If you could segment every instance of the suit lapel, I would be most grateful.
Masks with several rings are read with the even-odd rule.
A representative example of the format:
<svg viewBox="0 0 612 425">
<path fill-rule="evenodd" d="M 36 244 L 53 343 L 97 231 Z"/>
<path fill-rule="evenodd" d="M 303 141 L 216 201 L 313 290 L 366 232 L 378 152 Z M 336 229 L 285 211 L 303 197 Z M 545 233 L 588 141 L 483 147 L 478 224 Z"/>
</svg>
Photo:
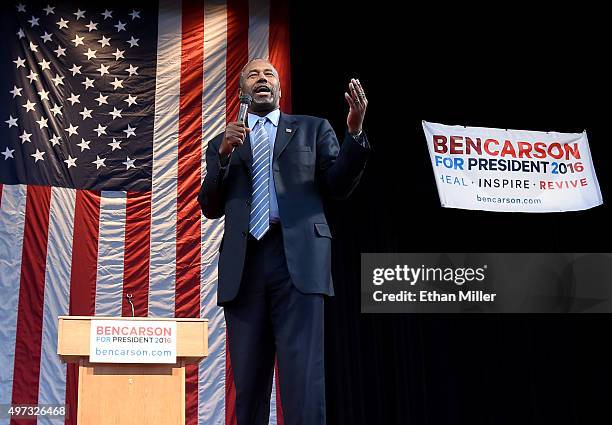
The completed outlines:
<svg viewBox="0 0 612 425">
<path fill-rule="evenodd" d="M 281 113 L 277 130 L 276 138 L 274 147 L 274 151 L 273 160 L 276 161 L 281 154 L 292 139 L 298 128 L 297 123 L 294 117 Z"/>
<path fill-rule="evenodd" d="M 252 164 L 253 160 L 252 155 L 252 151 L 250 141 L 250 136 L 248 133 L 242 146 L 238 147 L 237 150 L 239 156 L 249 171 L 249 174 L 252 175 Z"/>
<path fill-rule="evenodd" d="M 274 153 L 273 157 L 275 161 L 282 153 L 293 137 L 298 128 L 296 119 L 290 115 L 281 113 L 278 126 L 274 147 Z M 253 160 L 250 139 L 250 134 L 247 134 L 244 144 L 236 149 L 239 156 L 249 171 L 250 175 L 252 175 L 252 165 Z"/>
</svg>

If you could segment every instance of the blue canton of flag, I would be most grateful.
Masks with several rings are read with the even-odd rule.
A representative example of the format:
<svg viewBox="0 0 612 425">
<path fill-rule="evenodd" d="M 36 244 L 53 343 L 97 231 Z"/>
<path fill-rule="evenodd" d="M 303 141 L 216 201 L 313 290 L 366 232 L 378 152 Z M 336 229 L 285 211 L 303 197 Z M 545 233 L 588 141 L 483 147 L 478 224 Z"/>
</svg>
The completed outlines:
<svg viewBox="0 0 612 425">
<path fill-rule="evenodd" d="M 30 184 L 82 189 L 144 191 L 151 190 L 151 179 L 156 67 L 157 19 L 156 11 L 143 2 L 132 8 L 129 4 L 105 2 L 98 8 L 90 4 L 22 2 L 2 5 L 2 39 L 5 45 L 0 52 L 0 176 L 0 184 Z"/>
</svg>

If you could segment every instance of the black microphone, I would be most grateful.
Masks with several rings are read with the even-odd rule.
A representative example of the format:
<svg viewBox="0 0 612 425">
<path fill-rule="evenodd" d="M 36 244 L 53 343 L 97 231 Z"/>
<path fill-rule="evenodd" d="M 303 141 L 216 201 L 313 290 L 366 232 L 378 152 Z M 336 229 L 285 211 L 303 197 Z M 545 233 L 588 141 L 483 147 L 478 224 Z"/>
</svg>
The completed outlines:
<svg viewBox="0 0 612 425">
<path fill-rule="evenodd" d="M 239 97 L 240 103 L 240 107 L 239 109 L 237 121 L 245 124 L 247 115 L 248 109 L 252 101 L 252 97 L 248 94 L 244 94 Z"/>
</svg>

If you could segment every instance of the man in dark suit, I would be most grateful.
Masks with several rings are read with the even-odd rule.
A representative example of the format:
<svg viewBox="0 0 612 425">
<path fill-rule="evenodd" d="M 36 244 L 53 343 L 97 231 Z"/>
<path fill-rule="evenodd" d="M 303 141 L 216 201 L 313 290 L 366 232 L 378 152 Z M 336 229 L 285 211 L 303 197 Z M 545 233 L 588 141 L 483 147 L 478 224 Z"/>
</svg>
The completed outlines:
<svg viewBox="0 0 612 425">
<path fill-rule="evenodd" d="M 331 234 L 323 211 L 324 198 L 346 198 L 356 187 L 364 170 L 370 147 L 362 128 L 367 100 L 360 82 L 352 78 L 345 96 L 350 108 L 347 120 L 348 131 L 341 147 L 328 121 L 320 118 L 283 114 L 279 109 L 281 91 L 278 73 L 267 60 L 253 59 L 241 71 L 239 93 L 252 96 L 247 123 L 235 122 L 228 124 L 225 131 L 210 142 L 206 154 L 207 172 L 198 197 L 204 215 L 211 220 L 225 216 L 225 232 L 220 246 L 218 292 L 218 304 L 223 306 L 228 333 L 229 353 L 234 374 L 238 425 L 268 424 L 271 389 L 275 354 L 278 360 L 281 402 L 286 425 L 325 425 L 324 348 L 324 297 L 333 295 L 331 272 Z"/>
</svg>

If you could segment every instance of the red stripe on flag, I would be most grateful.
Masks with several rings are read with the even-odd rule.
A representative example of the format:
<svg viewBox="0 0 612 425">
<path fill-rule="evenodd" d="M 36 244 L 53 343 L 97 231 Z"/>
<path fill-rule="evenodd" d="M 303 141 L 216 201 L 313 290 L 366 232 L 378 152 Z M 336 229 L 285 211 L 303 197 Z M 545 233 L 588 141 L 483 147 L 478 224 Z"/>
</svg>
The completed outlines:
<svg viewBox="0 0 612 425">
<path fill-rule="evenodd" d="M 239 105 L 238 93 L 240 72 L 248 60 L 248 39 L 249 17 L 248 2 L 241 0 L 227 0 L 227 27 L 226 72 L 226 118 L 227 122 L 235 121 L 238 113 Z"/>
<path fill-rule="evenodd" d="M 248 2 L 240 0 L 227 0 L 227 36 L 226 59 L 226 122 L 235 121 L 239 107 L 238 93 L 240 72 L 248 60 L 248 39 L 249 17 Z M 225 395 L 226 425 L 237 425 L 236 406 L 236 394 L 231 363 L 231 357 L 226 332 L 226 384 Z"/>
<path fill-rule="evenodd" d="M 0 184 L 0 207 L 1 209 L 2 201 L 3 185 L 4 184 Z"/>
<path fill-rule="evenodd" d="M 197 195 L 200 187 L 202 151 L 201 145 L 202 131 L 203 48 L 204 30 L 204 2 L 182 1 L 182 32 L 179 119 L 177 196 L 177 227 L 175 317 L 200 317 L 200 284 L 201 230 L 200 225 L 201 215 L 197 201 Z M 189 365 L 186 369 L 186 383 L 185 392 L 186 396 L 185 415 L 187 425 L 198 425 L 198 365 Z"/>
<path fill-rule="evenodd" d="M 42 319 L 44 299 L 45 271 L 47 252 L 51 191 L 51 187 L 35 186 L 28 186 L 26 198 L 26 208 L 19 298 L 16 337 L 12 403 L 17 404 L 37 404 L 38 399 L 41 343 L 42 333 Z M 11 420 L 11 424 L 31 423 L 27 420 Z"/>
<path fill-rule="evenodd" d="M 282 94 L 280 105 L 281 110 L 286 113 L 291 113 L 291 84 L 290 61 L 290 46 L 289 23 L 289 3 L 284 0 L 270 0 L 269 49 L 269 60 L 278 71 L 280 79 Z"/>
<path fill-rule="evenodd" d="M 151 192 L 141 193 L 127 192 L 124 263 L 123 290 L 123 298 L 125 301 L 127 295 L 131 295 L 136 317 L 148 317 L 148 309 L 150 250 L 151 212 Z M 132 316 L 131 307 L 128 302 L 123 302 L 122 316 Z"/>
<path fill-rule="evenodd" d="M 95 301 L 97 270 L 100 208 L 100 192 L 78 190 L 76 194 L 72 254 L 69 311 L 69 315 L 93 316 L 95 312 Z M 76 425 L 77 412 L 78 378 L 78 364 L 68 364 L 66 382 L 66 402 L 68 409 L 68 414 L 65 421 L 65 425 Z"/>
<path fill-rule="evenodd" d="M 277 425 L 284 425 L 284 418 L 281 400 L 280 386 L 279 371 L 278 364 L 278 360 L 276 357 L 275 362 L 275 380 L 274 384 L 276 387 L 276 407 L 277 421 Z"/>
<path fill-rule="evenodd" d="M 200 187 L 201 173 L 202 88 L 203 84 L 203 21 L 204 17 L 203 2 L 184 1 L 183 5 L 182 18 L 182 46 L 179 117 L 177 205 L 176 302 L 176 317 L 199 317 L 200 305 L 199 301 L 200 265 L 200 219 L 201 215 L 197 201 L 197 195 Z"/>
</svg>

